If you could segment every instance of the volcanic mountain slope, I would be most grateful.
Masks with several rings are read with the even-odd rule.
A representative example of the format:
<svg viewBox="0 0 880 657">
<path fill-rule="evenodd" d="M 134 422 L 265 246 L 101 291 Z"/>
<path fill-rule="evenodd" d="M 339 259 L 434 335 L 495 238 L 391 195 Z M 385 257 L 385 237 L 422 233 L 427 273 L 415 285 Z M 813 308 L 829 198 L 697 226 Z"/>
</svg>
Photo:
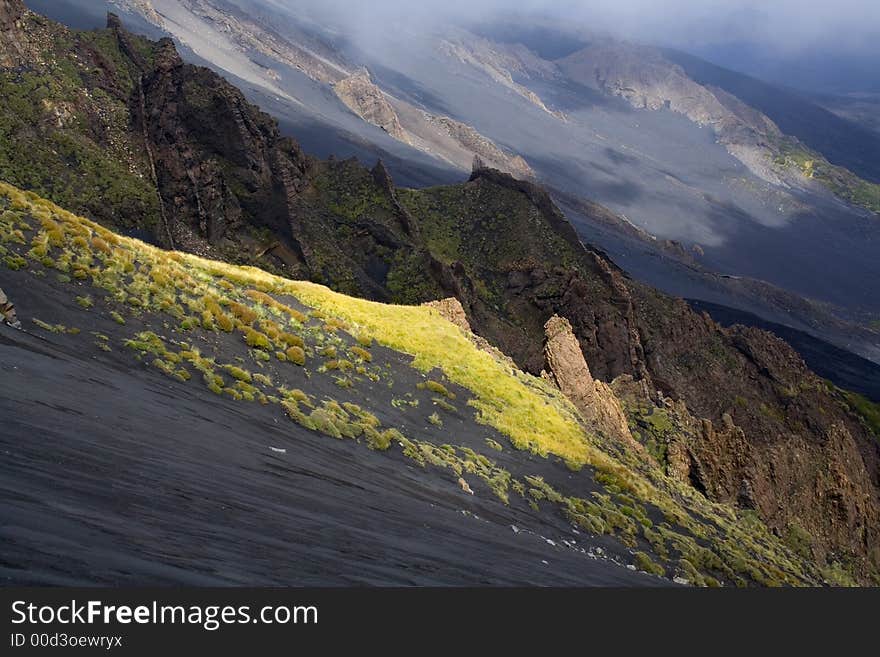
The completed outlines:
<svg viewBox="0 0 880 657">
<path fill-rule="evenodd" d="M 381 151 L 396 179 L 422 185 L 449 181 L 448 172 L 424 169 L 424 158 L 466 167 L 475 152 L 491 166 L 545 182 L 559 199 L 578 197 L 563 207 L 583 238 L 598 244 L 636 276 L 671 293 L 728 305 L 805 331 L 876 361 L 880 356 L 877 295 L 858 282 L 877 279 L 877 188 L 868 166 L 877 159 L 876 138 L 794 94 L 678 54 L 584 34 L 571 26 L 545 25 L 539 36 L 529 21 L 492 20 L 481 26 L 432 25 L 428 31 L 389 16 L 388 30 L 364 46 L 345 26 L 262 0 L 165 1 L 149 3 L 114 2 L 143 19 L 146 5 L 159 9 L 155 22 L 185 44 L 229 42 L 221 54 L 202 48 L 194 58 L 242 81 L 251 99 L 284 121 L 311 151 L 373 159 Z M 594 222 L 594 217 L 578 210 L 585 197 L 602 203 L 616 215 L 615 225 Z M 241 77 L 248 66 L 298 102 L 285 102 Z M 341 119 L 338 97 L 355 113 Z M 108 6 L 99 0 L 77 0 L 81 4 Z M 633 238 L 633 226 L 645 239 Z"/>
<path fill-rule="evenodd" d="M 214 73 L 182 63 L 169 40 L 155 44 L 128 34 L 113 20 L 109 29 L 88 35 L 73 33 L 31 14 L 19 21 L 20 39 L 34 49 L 67 35 L 73 53 L 86 60 L 75 76 L 57 51 L 43 63 L 4 70 L 4 79 L 25 111 L 3 111 L 4 120 L 18 121 L 2 144 L 12 160 L 1 175 L 93 215 L 109 226 L 143 231 L 157 242 L 237 262 L 255 263 L 293 278 L 319 281 L 339 291 L 377 300 L 413 304 L 455 296 L 473 330 L 533 376 L 547 369 L 546 332 L 564 318 L 572 328 L 564 352 L 576 341 L 586 362 L 568 371 L 591 374 L 578 391 L 561 372 L 547 373 L 580 404 L 582 415 L 610 422 L 601 433 L 626 437 L 617 419 L 624 413 L 637 446 L 627 464 L 639 472 L 649 458 L 648 476 L 676 480 L 688 493 L 751 510 L 782 537 L 811 537 L 806 549 L 822 568 L 836 563 L 863 582 L 869 582 L 878 560 L 878 443 L 848 399 L 814 376 L 785 344 L 758 330 L 724 329 L 678 302 L 631 280 L 596 249 L 586 248 L 544 189 L 492 169 L 477 168 L 467 183 L 418 191 L 396 188 L 381 163 L 369 171 L 353 160 L 321 161 L 305 156 L 292 140 L 280 137 L 275 124 Z M 32 140 L 36 130 L 46 138 L 66 138 L 91 157 L 105 157 L 100 138 L 108 134 L 146 159 L 120 178 L 127 184 L 141 183 L 155 204 L 152 216 L 116 207 L 112 197 L 93 211 L 87 204 L 100 180 L 86 158 L 65 158 Z M 60 175 L 23 178 L 16 168 L 34 166 L 22 151 L 30 148 Z M 58 125 L 52 112 L 57 85 L 71 98 L 84 100 L 72 106 L 71 120 Z M 181 323 L 215 321 L 190 308 Z M 8 267 L 30 268 L 20 255 L 6 253 Z M 108 108 L 122 116 L 114 133 L 107 129 Z M 38 75 L 49 79 L 30 92 L 24 82 Z M 370 312 L 346 320 L 368 325 Z M 28 242 L 21 226 L 9 239 Z M 87 101 L 97 97 L 105 104 L 96 109 Z M 611 386 L 615 401 L 611 401 L 602 385 Z M 154 354 L 167 371 L 169 359 Z M 91 272 L 67 273 L 88 279 Z"/>
<path fill-rule="evenodd" d="M 710 501 L 664 473 L 642 447 L 585 426 L 578 411 L 551 384 L 512 369 L 505 359 L 478 349 L 471 336 L 427 307 L 385 306 L 333 293 L 327 288 L 155 248 L 117 234 L 2 184 L 3 289 L 12 291 L 29 326 L 26 334 L 3 328 L 4 475 L 3 572 L 8 583 L 134 582 L 247 583 L 660 583 L 615 564 L 699 584 L 806 584 L 844 576 L 838 565 L 821 574 L 806 553 L 803 534 L 789 548 L 752 515 Z M 567 321 L 547 341 L 548 363 L 559 383 L 565 382 Z M 607 388 L 601 388 L 608 408 L 616 404 Z"/>
<path fill-rule="evenodd" d="M 467 170 L 475 155 L 497 167 L 520 176 L 530 176 L 534 173 L 521 157 L 506 152 L 471 127 L 449 117 L 426 111 L 388 93 L 374 83 L 368 71 L 347 61 L 340 53 L 313 32 L 296 26 L 286 30 L 278 30 L 270 7 L 260 7 L 244 10 L 237 4 L 220 0 L 150 0 L 145 2 L 116 2 L 120 8 L 139 15 L 157 28 L 165 30 L 181 43 L 212 64 L 297 105 L 301 104 L 294 91 L 288 92 L 278 68 L 291 69 L 332 90 L 345 107 L 368 124 L 376 126 L 396 140 L 457 168 Z"/>
</svg>

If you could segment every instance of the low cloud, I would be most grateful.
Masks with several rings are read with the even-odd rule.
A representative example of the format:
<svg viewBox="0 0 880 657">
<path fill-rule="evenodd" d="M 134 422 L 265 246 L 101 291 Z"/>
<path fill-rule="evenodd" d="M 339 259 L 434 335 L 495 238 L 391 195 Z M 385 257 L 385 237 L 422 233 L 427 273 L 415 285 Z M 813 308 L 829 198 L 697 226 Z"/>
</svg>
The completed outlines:
<svg viewBox="0 0 880 657">
<path fill-rule="evenodd" d="M 349 0 L 262 0 L 295 12 L 306 11 L 337 22 L 368 39 L 372 32 L 387 30 L 394 23 L 419 23 L 428 27 L 435 22 L 452 20 L 473 21 L 516 15 L 564 19 L 566 25 L 593 32 L 604 32 L 642 42 L 687 48 L 740 43 L 753 44 L 767 51 L 775 50 L 789 54 L 815 49 L 856 52 L 877 49 L 880 42 L 880 3 L 876 0 L 838 0 L 829 3 L 807 2 L 803 0 L 628 0 L 375 0 L 369 2 L 353 2 Z"/>
</svg>

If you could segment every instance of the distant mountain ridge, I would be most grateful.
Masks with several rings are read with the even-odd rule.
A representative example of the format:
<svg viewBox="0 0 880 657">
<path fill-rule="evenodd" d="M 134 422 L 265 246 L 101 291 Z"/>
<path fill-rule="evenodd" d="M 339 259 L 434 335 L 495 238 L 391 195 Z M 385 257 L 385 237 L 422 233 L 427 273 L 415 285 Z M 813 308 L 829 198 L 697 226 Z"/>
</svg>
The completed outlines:
<svg viewBox="0 0 880 657">
<path fill-rule="evenodd" d="M 782 132 L 795 137 L 811 148 L 821 153 L 832 163 L 846 168 L 867 181 L 880 184 L 880 136 L 839 117 L 813 102 L 806 94 L 787 90 L 709 63 L 705 61 L 678 51 L 664 50 L 665 55 L 684 68 L 688 75 L 701 84 L 716 86 L 735 96 L 771 118 L 779 127 Z"/>
<path fill-rule="evenodd" d="M 476 156 L 490 166 L 545 183 L 562 197 L 600 202 L 623 220 L 617 226 L 593 224 L 589 213 L 569 216 L 580 232 L 648 282 L 674 294 L 704 298 L 790 324 L 871 358 L 878 358 L 880 338 L 873 327 L 880 316 L 876 298 L 854 282 L 880 275 L 871 246 L 880 228 L 869 208 L 879 207 L 878 187 L 831 163 L 800 139 L 782 132 L 769 116 L 716 85 L 701 84 L 659 50 L 594 39 L 565 39 L 562 51 L 542 47 L 549 34 L 564 34 L 566 27 L 538 22 L 534 30 L 494 23 L 470 30 L 441 24 L 430 34 L 415 33 L 409 25 L 389 26 L 396 38 L 365 50 L 342 29 L 258 0 L 154 0 L 136 3 L 117 1 L 138 25 L 150 19 L 178 41 L 184 60 L 207 64 L 231 78 L 251 100 L 280 120 L 283 132 L 294 135 L 314 153 L 355 156 L 368 163 L 381 156 L 397 181 L 420 186 L 456 181 Z M 611 85 L 595 85 L 589 54 L 605 50 L 614 62 L 628 61 L 637 77 L 641 67 L 655 66 L 660 79 L 671 72 L 701 100 L 678 118 L 668 109 L 662 91 L 648 109 L 615 96 Z M 579 82 L 559 70 L 558 56 L 572 57 L 587 47 L 583 80 Z M 634 240 L 627 226 L 636 226 L 647 239 Z M 674 242 L 683 259 L 662 245 Z M 99 0 L 78 0 L 82 4 L 107 6 Z M 795 253 L 783 268 L 783 254 Z"/>
</svg>

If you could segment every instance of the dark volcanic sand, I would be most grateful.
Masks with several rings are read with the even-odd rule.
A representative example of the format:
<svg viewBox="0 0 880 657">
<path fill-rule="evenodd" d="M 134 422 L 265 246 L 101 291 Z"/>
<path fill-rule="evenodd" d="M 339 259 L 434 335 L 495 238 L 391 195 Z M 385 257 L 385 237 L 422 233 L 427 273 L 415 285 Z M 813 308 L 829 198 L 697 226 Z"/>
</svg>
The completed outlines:
<svg viewBox="0 0 880 657">
<path fill-rule="evenodd" d="M 663 581 L 563 546 L 561 537 L 585 547 L 602 540 L 574 534 L 564 520 L 548 511 L 539 515 L 501 504 L 483 488 L 474 496 L 463 494 L 447 474 L 413 467 L 398 455 L 371 452 L 364 446 L 311 433 L 255 404 L 229 402 L 189 384 L 179 384 L 143 368 L 76 348 L 72 338 L 51 335 L 52 341 L 0 327 L 0 498 L 0 581 L 7 585 L 46 584 L 172 585 L 659 585 Z M 557 467 L 541 458 L 533 469 Z"/>
</svg>

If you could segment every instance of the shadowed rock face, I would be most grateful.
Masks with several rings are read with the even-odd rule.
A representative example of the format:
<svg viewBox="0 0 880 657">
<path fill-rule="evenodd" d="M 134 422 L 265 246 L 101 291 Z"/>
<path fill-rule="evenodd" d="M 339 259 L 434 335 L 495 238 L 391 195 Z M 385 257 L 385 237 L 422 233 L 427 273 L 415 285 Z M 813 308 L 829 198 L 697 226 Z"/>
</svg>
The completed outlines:
<svg viewBox="0 0 880 657">
<path fill-rule="evenodd" d="M 281 137 L 275 123 L 246 102 L 239 91 L 208 70 L 184 64 L 169 39 L 158 44 L 153 69 L 143 72 L 141 86 L 134 93 L 143 95 L 143 113 L 137 116 L 154 154 L 158 182 L 168 216 L 173 218 L 171 227 L 174 243 L 196 252 L 206 243 L 218 244 L 245 224 L 266 227 L 289 238 L 291 233 L 289 208 L 293 198 L 302 190 L 307 160 L 293 141 Z"/>
</svg>

